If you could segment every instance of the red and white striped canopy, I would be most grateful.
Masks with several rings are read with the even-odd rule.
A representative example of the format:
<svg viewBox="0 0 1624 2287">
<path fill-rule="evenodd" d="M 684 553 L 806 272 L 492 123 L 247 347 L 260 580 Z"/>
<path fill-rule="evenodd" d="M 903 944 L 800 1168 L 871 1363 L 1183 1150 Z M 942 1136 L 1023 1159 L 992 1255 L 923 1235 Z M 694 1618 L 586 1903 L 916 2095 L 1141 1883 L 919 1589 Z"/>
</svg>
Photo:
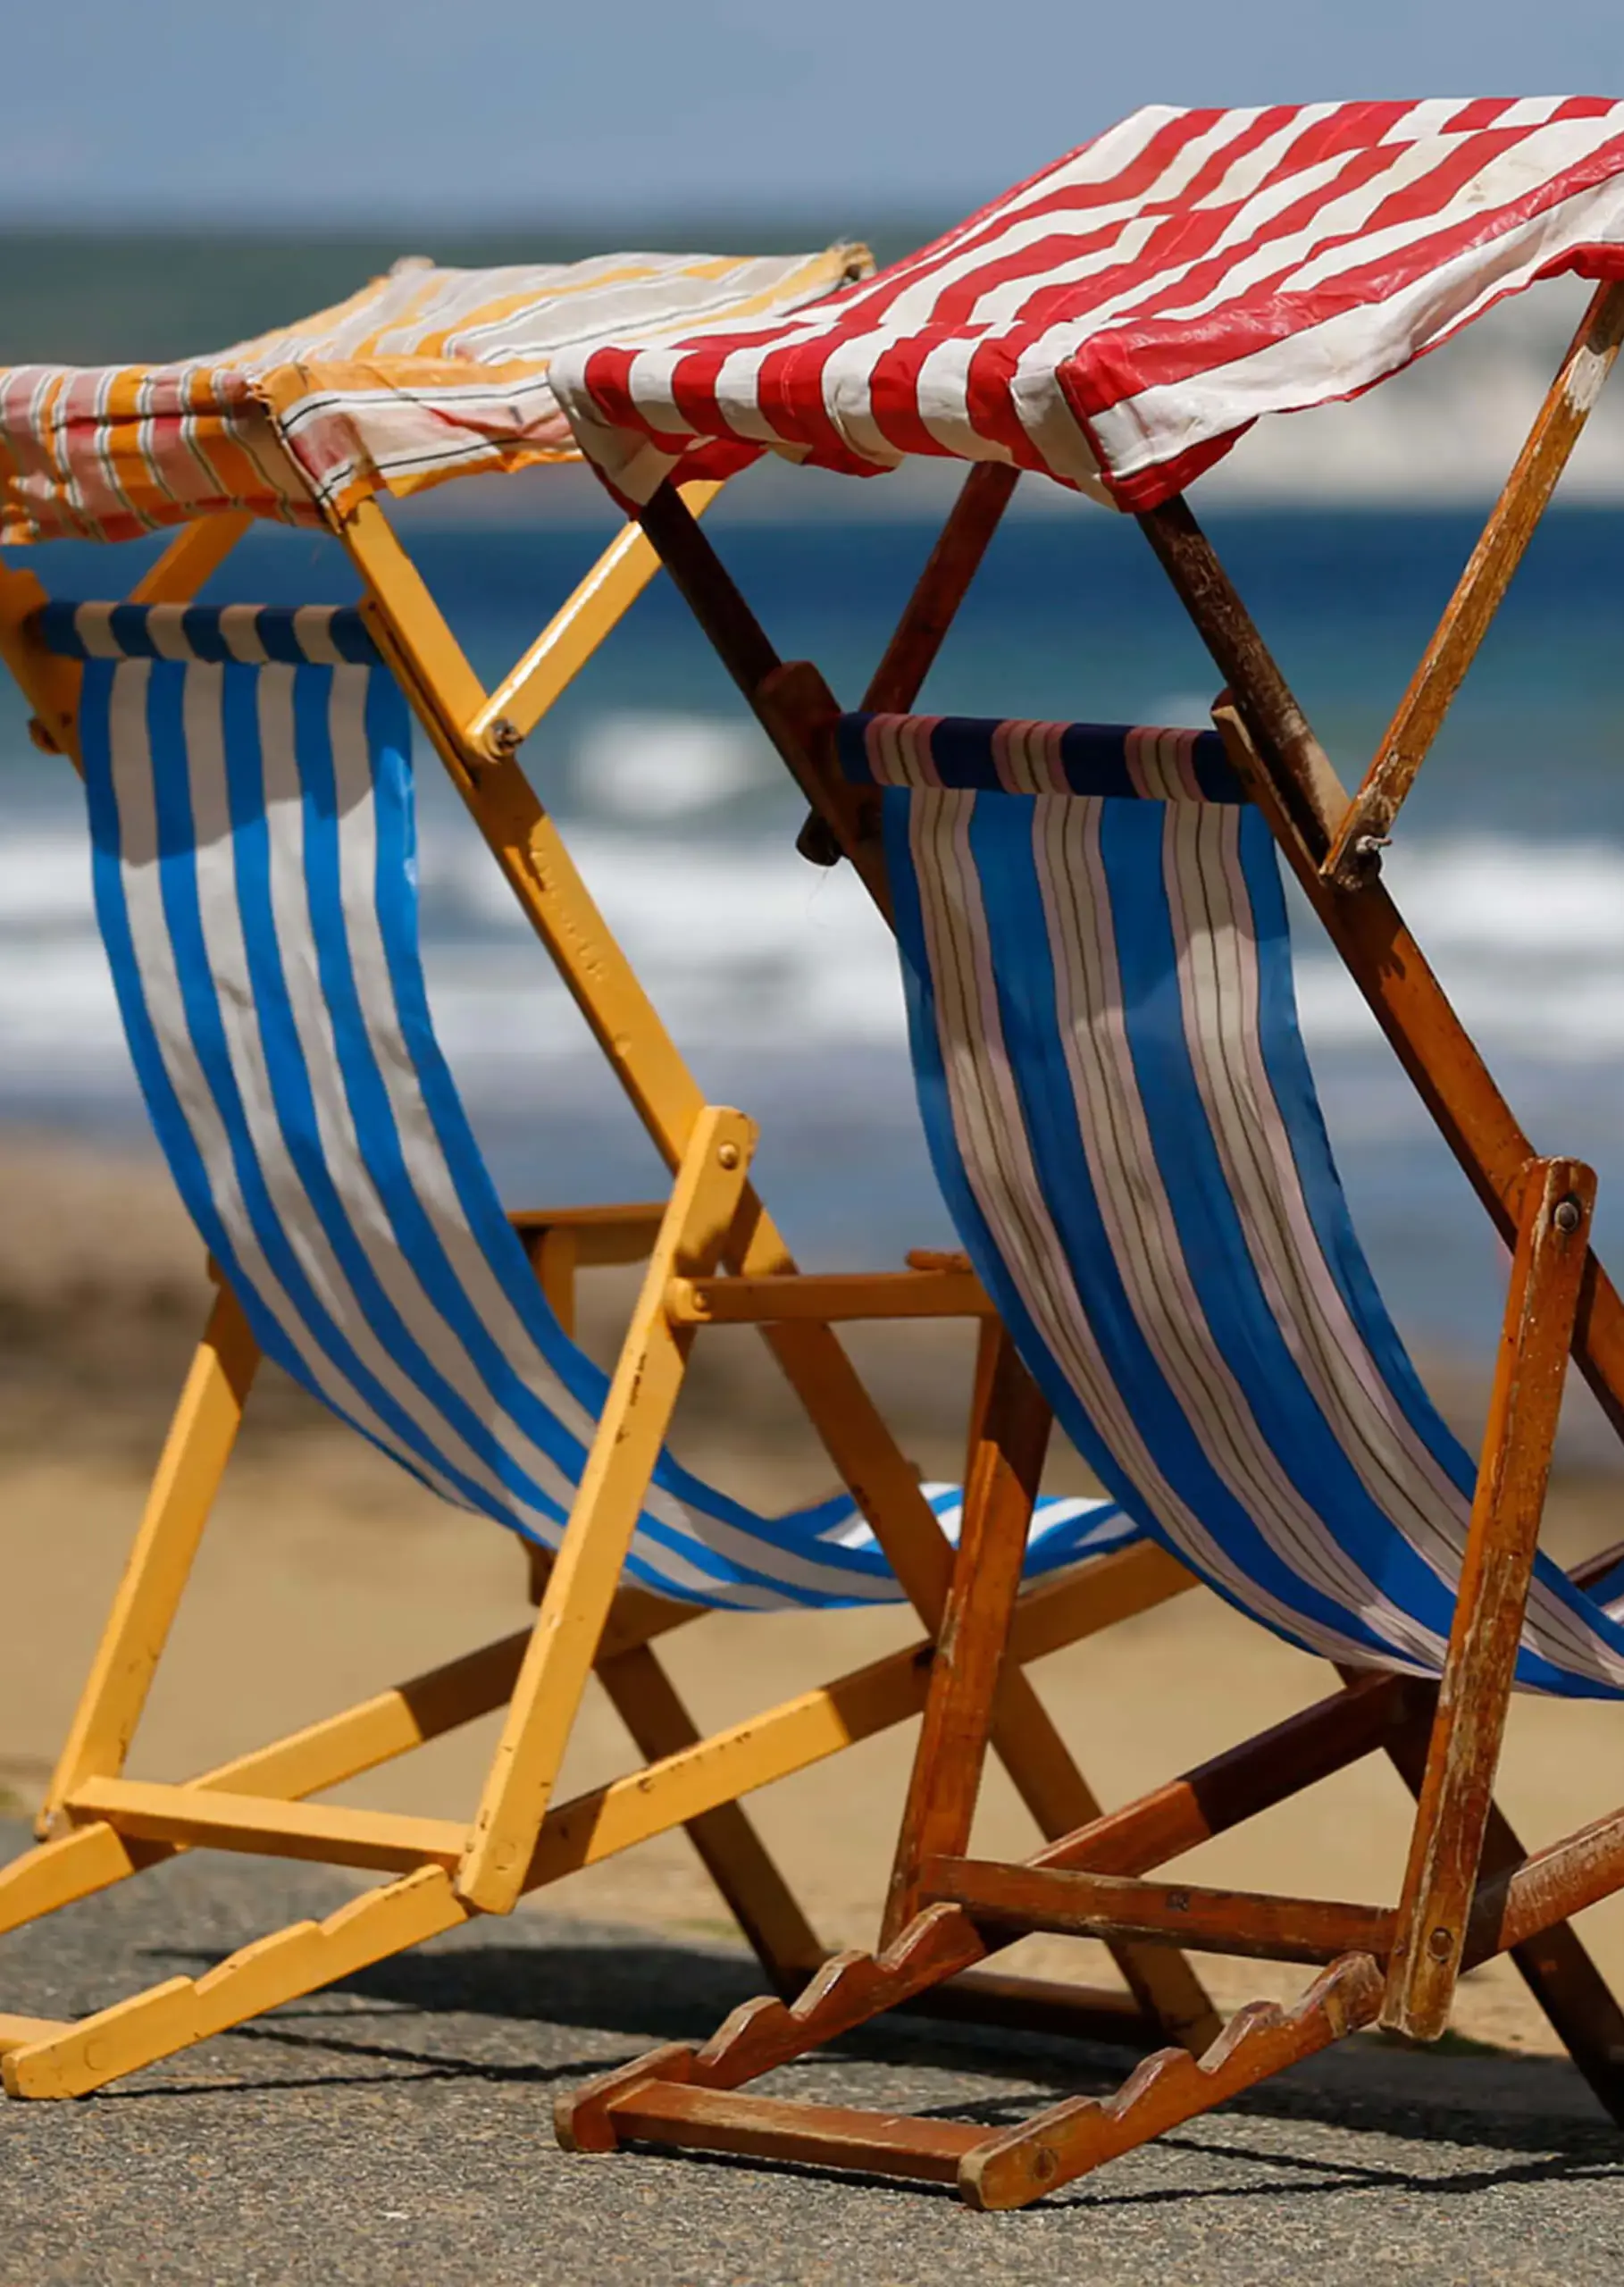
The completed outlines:
<svg viewBox="0 0 1624 2287">
<path fill-rule="evenodd" d="M 723 473 L 766 448 L 829 468 L 871 475 L 914 454 L 1005 461 L 1140 510 L 1167 498 L 1222 456 L 1257 416 L 1357 394 L 1436 345 L 1503 297 L 1559 272 L 1624 277 L 1624 103 L 1584 97 L 1306 105 L 1231 111 L 1146 108 L 997 200 L 935 243 L 850 289 L 769 324 L 649 345 L 599 346 L 557 357 L 551 379 L 583 448 L 623 497 L 643 501 L 679 462 L 684 476 Z"/>
</svg>

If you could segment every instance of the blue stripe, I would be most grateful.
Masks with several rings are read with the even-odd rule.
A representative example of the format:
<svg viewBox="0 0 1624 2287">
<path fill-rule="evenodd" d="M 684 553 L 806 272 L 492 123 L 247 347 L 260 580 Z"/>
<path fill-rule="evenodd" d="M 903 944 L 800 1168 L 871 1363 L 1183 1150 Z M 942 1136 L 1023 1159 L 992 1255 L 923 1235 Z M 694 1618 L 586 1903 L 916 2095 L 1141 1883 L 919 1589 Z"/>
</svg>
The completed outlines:
<svg viewBox="0 0 1624 2287">
<path fill-rule="evenodd" d="M 1333 1600 L 1313 1589 L 1278 1555 L 1216 1468 L 1150 1347 L 1127 1294 L 1090 1175 L 1056 1006 L 1056 985 L 1033 845 L 1033 812 L 1000 803 L 977 803 L 970 837 L 986 908 L 1004 1036 L 1044 1201 L 1108 1372 L 1162 1477 L 1245 1574 L 1286 1608 L 1377 1653 L 1389 1650 L 1384 1639 Z M 1146 1528 L 1167 1538 L 1151 1509 L 1091 1421 L 1091 1461 L 1112 1492 Z M 1113 805 L 1107 817 L 1126 818 L 1160 850 L 1160 809 Z M 1072 1393 L 1069 1413 L 1083 1420 L 1082 1401 Z M 1059 1414 L 1069 1434 L 1074 1421 Z"/>
<path fill-rule="evenodd" d="M 1298 1488 L 1303 1506 L 1397 1607 L 1441 1638 L 1448 1634 L 1455 1599 L 1367 1489 L 1305 1381 L 1254 1268 L 1189 1058 L 1165 867 L 1166 809 L 1110 801 L 1100 823 L 1126 1035 L 1154 1157 L 1215 1351 L 1235 1378 L 1273 1457 Z M 1306 1582 L 1271 1546 L 1206 1458 L 1196 1431 L 1140 1332 L 1092 1186 L 1064 1040 L 1034 849 L 1034 809 L 1004 801 L 975 804 L 967 841 L 985 911 L 1003 1040 L 1043 1202 L 1107 1370 L 1160 1473 L 1246 1578 L 1303 1621 L 1402 1661 L 1417 1656 Z M 1168 1539 L 1038 1331 L 978 1208 L 955 1132 L 908 825 L 915 794 L 888 789 L 883 805 L 918 1090 L 933 1159 L 961 1237 L 1067 1431 L 1141 1528 Z M 1420 1388 L 1357 1246 L 1295 1025 L 1285 909 L 1272 844 L 1263 821 L 1251 813 L 1239 820 L 1246 879 L 1255 899 L 1268 1072 L 1287 1081 L 1278 1106 L 1318 1225 L 1334 1244 L 1339 1285 L 1404 1414 Z M 1542 1557 L 1541 1584 L 1605 1645 L 1624 1658 L 1624 1630 Z M 1578 1696 L 1620 1695 L 1524 1648 L 1518 1678 L 1527 1688 Z M 1451 1449 L 1456 1482 L 1471 1487 L 1472 1469 L 1421 1395 L 1414 1428 L 1433 1450 Z M 1092 1139 L 1099 1152 L 1120 1148 L 1104 1135 Z"/>
<path fill-rule="evenodd" d="M 275 1278 L 314 1342 L 406 1447 L 433 1465 L 439 1457 L 406 1412 L 366 1369 L 314 1290 L 283 1228 L 257 1157 L 231 1062 L 202 926 L 196 863 L 196 836 L 186 776 L 182 708 L 186 667 L 158 662 L 151 669 L 148 710 L 158 820 L 160 885 L 188 1030 L 222 1127 L 251 1229 Z M 230 670 L 223 681 L 248 703 L 242 710 L 256 740 L 255 670 Z M 297 1353 L 284 1339 L 274 1353 L 307 1387 L 314 1386 Z"/>
<path fill-rule="evenodd" d="M 225 639 L 222 607 L 192 605 L 177 616 L 173 607 L 123 603 L 113 607 L 107 622 L 107 637 L 124 658 L 160 658 L 153 632 L 153 613 L 161 612 L 172 636 L 177 628 L 188 655 L 203 662 L 230 665 L 237 658 Z M 352 606 L 309 612 L 306 624 L 319 631 L 346 661 L 358 665 L 378 665 L 380 657 L 360 611 Z M 42 607 L 31 623 L 44 649 L 54 655 L 83 660 L 92 658 L 80 630 L 79 614 L 88 607 L 70 600 L 53 599 Z M 252 628 L 270 660 L 299 666 L 308 656 L 297 631 L 297 615 L 293 607 L 265 606 L 254 612 Z"/>
<path fill-rule="evenodd" d="M 1140 799 L 1128 763 L 1128 740 L 1152 734 L 1132 726 L 1072 724 L 1040 726 L 1059 734 L 1059 761 L 1066 785 L 1076 795 Z M 1001 718 L 912 718 L 921 733 L 927 722 L 930 759 L 942 787 L 1009 793 L 999 775 L 994 744 L 1008 725 Z M 1237 804 L 1247 799 L 1229 764 L 1222 739 L 1215 731 L 1197 732 L 1191 744 L 1192 770 L 1204 800 Z M 856 783 L 877 783 L 866 736 L 874 716 L 859 713 L 840 716 L 836 729 L 837 753 L 844 775 Z"/>
<path fill-rule="evenodd" d="M 1378 1591 L 1442 1639 L 1449 1634 L 1454 1598 L 1368 1491 L 1307 1384 L 1261 1286 L 1191 1063 L 1185 1028 L 1173 918 L 1166 895 L 1161 820 L 1113 806 L 1106 814 L 1101 838 L 1122 984 L 1125 1023 L 1154 1158 L 1189 1274 L 1215 1350 L 1228 1367 L 1265 1441 L 1309 1513 L 1321 1516 L 1336 1541 Z M 1255 816 L 1246 821 L 1268 838 L 1268 827 Z"/>
<path fill-rule="evenodd" d="M 181 993 L 179 1009 L 229 1148 L 254 1238 L 308 1339 L 332 1369 L 326 1389 L 246 1269 L 185 1109 L 169 1079 L 132 937 L 110 744 L 110 714 L 118 667 L 92 660 L 84 677 L 81 725 L 95 849 L 97 905 L 138 1075 L 182 1195 L 242 1305 L 262 1348 L 356 1428 L 354 1405 L 371 1407 L 383 1434 L 364 1431 L 414 1475 L 448 1483 L 466 1503 L 533 1537 L 536 1519 L 559 1513 L 414 1343 L 368 1261 L 343 1185 L 328 1165 L 314 1110 L 318 1087 L 295 1022 L 285 963 L 315 955 L 360 1150 L 398 1244 L 448 1329 L 456 1335 L 511 1422 L 520 1422 L 576 1482 L 583 1458 L 579 1443 L 524 1385 L 520 1370 L 478 1318 L 415 1194 L 357 990 L 340 896 L 336 779 L 330 739 L 331 669 L 303 666 L 294 678 L 293 706 L 309 934 L 281 944 L 271 894 L 271 834 L 259 728 L 257 669 L 230 664 L 219 682 L 234 895 L 280 1152 L 350 1288 L 331 1312 L 303 1273 L 232 1072 L 218 984 L 208 966 L 184 733 L 185 666 L 158 662 L 145 675 L 159 842 L 158 889 Z M 430 1024 L 418 952 L 408 718 L 398 693 L 381 673 L 368 679 L 366 728 L 377 853 L 374 896 L 400 1022 L 456 1194 L 473 1235 L 521 1321 L 590 1416 L 599 1412 L 607 1380 L 557 1328 L 490 1184 Z M 849 1549 L 825 1537 L 853 1520 L 855 1504 L 842 1495 L 769 1524 L 664 1458 L 659 1482 L 760 1550 L 759 1565 L 717 1554 L 695 1535 L 644 1516 L 628 1571 L 664 1592 L 741 1604 L 752 1591 L 814 1608 L 897 1596 L 897 1583 L 870 1534 Z M 1051 1570 L 1094 1541 L 1118 1545 L 1133 1529 L 1109 1509 L 1046 1524 L 1069 1504 L 1048 1502 L 1034 1522 L 1032 1570 Z M 362 1362 L 344 1326 L 365 1321 L 425 1403 L 395 1401 Z M 436 1416 L 457 1429 L 519 1504 L 513 1510 L 448 1460 L 432 1430 Z M 785 1586 L 774 1560 L 794 1557 L 850 1584 L 846 1590 Z M 677 1578 L 677 1564 L 708 1579 L 704 1590 Z"/>
<path fill-rule="evenodd" d="M 1257 928 L 1260 990 L 1260 1034 L 1265 1067 L 1288 1138 L 1318 1245 L 1355 1326 L 1411 1428 L 1469 1502 L 1475 1491 L 1477 1471 L 1470 1457 L 1438 1413 L 1407 1353 L 1357 1238 L 1301 1034 L 1293 987 L 1289 921 L 1275 846 L 1260 817 L 1248 817 L 1241 825 L 1242 859 Z M 1577 1587 L 1560 1565 L 1541 1551 L 1536 1553 L 1535 1575 L 1553 1598 L 1622 1656 L 1624 1629 L 1603 1609 L 1611 1599 L 1606 1584 L 1586 1590 Z M 1523 1646 L 1519 1655 L 1518 1680 L 1530 1688 L 1573 1694 L 1573 1683 Z"/>
</svg>

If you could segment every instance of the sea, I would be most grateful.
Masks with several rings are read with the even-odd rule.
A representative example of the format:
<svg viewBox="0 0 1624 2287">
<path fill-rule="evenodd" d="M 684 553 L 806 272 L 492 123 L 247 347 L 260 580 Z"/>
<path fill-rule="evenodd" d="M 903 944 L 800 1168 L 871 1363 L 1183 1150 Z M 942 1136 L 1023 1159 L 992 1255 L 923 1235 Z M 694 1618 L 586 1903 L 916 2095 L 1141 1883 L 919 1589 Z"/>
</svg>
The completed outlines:
<svg viewBox="0 0 1624 2287">
<path fill-rule="evenodd" d="M 657 581 L 526 745 L 523 761 L 671 1030 L 713 1100 L 739 1103 L 762 1121 L 761 1185 L 801 1259 L 817 1266 L 887 1264 L 950 1236 L 913 1105 L 894 952 L 847 870 L 809 867 L 793 849 L 802 804 L 673 591 Z M 1575 507 L 1547 516 L 1400 821 L 1385 877 L 1538 1149 L 1582 1154 L 1600 1171 L 1599 1249 L 1624 1269 L 1624 570 L 1616 509 Z M 506 1197 L 515 1205 L 657 1195 L 662 1169 L 428 750 L 419 757 L 422 909 L 431 994 L 449 1057 Z M 1136 528 L 1082 502 L 1006 521 L 922 699 L 930 710 L 1181 725 L 1204 722 L 1217 678 Z M 0 698 L 0 1123 L 63 1131 L 127 1152 L 152 1150 L 93 921 L 81 794 L 71 770 L 28 742 L 22 705 L 8 683 Z M 1345 779 L 1360 776 L 1478 532 L 1480 509 L 1224 507 L 1206 520 L 1234 578 Z M 1480 1365 L 1494 1351 L 1506 1257 L 1310 916 L 1294 915 L 1302 1021 L 1359 1229 L 1401 1327 L 1419 1352 Z M 718 513 L 715 537 L 783 657 L 816 658 L 837 693 L 854 704 L 930 546 L 934 526 L 909 516 L 732 517 Z M 417 560 L 481 674 L 499 675 L 592 558 L 601 533 L 569 522 L 459 524 L 435 517 L 415 530 Z M 254 532 L 209 591 L 222 600 L 343 601 L 352 585 L 332 543 L 269 528 Z M 117 550 L 60 544 L 29 558 L 59 595 L 122 593 L 153 550 L 145 542 Z"/>
</svg>

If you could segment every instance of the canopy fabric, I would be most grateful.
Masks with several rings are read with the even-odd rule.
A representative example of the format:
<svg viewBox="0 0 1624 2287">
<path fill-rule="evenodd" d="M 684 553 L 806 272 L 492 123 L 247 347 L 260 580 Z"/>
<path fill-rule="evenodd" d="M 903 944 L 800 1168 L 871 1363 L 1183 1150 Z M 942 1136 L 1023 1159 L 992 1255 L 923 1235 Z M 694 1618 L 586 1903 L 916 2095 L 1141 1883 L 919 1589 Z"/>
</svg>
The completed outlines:
<svg viewBox="0 0 1624 2287">
<path fill-rule="evenodd" d="M 1291 1641 L 1334 1660 L 1437 1676 L 1453 1618 L 1476 1477 L 1474 1462 L 1433 1407 L 1385 1309 L 1352 1226 L 1297 1026 L 1287 916 L 1275 845 L 1264 817 L 1222 779 L 1213 733 L 1184 733 L 1185 767 L 1147 781 L 1142 761 L 1180 733 L 1076 726 L 1064 787 L 995 766 L 1048 726 L 857 716 L 841 719 L 838 749 L 848 777 L 880 788 L 917 1091 L 934 1167 L 962 1242 L 1065 1430 L 1128 1515 L 1241 1608 Z M 1544 1554 L 1536 1559 L 1516 1671 L 1522 1688 L 1568 1696 L 1624 1697 L 1624 1619 L 1614 1579 L 1586 1595 Z"/>
<path fill-rule="evenodd" d="M 609 1379 L 560 1327 L 500 1203 L 435 1032 L 420 957 L 409 711 L 356 610 L 54 604 L 40 613 L 46 645 L 85 662 L 80 715 L 98 915 L 139 1080 L 180 1192 L 265 1353 L 342 1418 L 448 1500 L 557 1548 L 580 1485 Z M 758 1514 L 661 1453 L 633 1538 L 628 1570 L 641 1584 L 690 1602 L 745 1609 L 900 1601 L 903 1593 L 858 1506 L 848 1493 L 774 1519 Z M 1026 1561 L 1035 1574 L 1134 1538 L 1135 1529 L 1112 1501 L 1054 1495 L 1038 1503 Z M 924 1493 L 950 1535 L 960 1520 L 959 1489 L 932 1484 Z"/>
<path fill-rule="evenodd" d="M 691 342 L 615 343 L 561 356 L 553 381 L 583 447 L 624 499 L 644 502 L 680 461 L 685 475 L 721 474 L 765 448 L 848 473 L 875 474 L 914 455 L 1005 462 L 1139 511 L 1166 500 L 1225 454 L 1257 417 L 1358 394 L 1436 346 L 1502 297 L 1559 272 L 1624 277 L 1624 104 L 1582 98 L 1310 105 L 1225 111 L 1147 107 L 1011 191 L 922 251 L 799 315 Z"/>
<path fill-rule="evenodd" d="M 306 525 L 380 488 L 405 495 L 463 475 L 580 458 L 548 381 L 550 359 L 563 348 L 774 320 L 868 269 L 866 250 L 842 244 L 818 254 L 766 257 L 614 254 L 576 263 L 458 271 L 409 258 L 346 301 L 276 332 L 182 363 L 83 368 L 26 365 L 0 370 L 0 543 L 65 537 L 120 540 L 225 509 Z"/>
</svg>

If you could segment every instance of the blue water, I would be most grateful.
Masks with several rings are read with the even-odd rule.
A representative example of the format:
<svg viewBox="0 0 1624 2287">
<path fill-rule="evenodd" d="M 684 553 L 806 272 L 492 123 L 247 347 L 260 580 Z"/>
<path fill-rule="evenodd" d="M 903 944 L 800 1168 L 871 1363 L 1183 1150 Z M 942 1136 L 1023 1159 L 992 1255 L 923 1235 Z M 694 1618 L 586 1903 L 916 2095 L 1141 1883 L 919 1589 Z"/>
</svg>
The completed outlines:
<svg viewBox="0 0 1624 2287">
<path fill-rule="evenodd" d="M 913 1118 L 889 950 L 850 884 L 808 870 L 789 852 L 802 806 L 674 592 L 657 582 L 526 746 L 526 764 L 708 1091 L 764 1118 L 763 1185 L 808 1260 L 882 1260 L 947 1236 Z M 1624 1261 L 1624 722 L 1615 683 L 1624 627 L 1624 558 L 1612 515 L 1578 510 L 1548 517 L 1404 814 L 1387 875 L 1538 1145 L 1584 1152 L 1602 1173 L 1602 1245 Z M 515 1200 L 635 1194 L 658 1187 L 659 1169 L 499 889 L 466 821 L 423 758 L 424 921 L 443 1029 L 502 1181 Z M 1134 525 L 1081 505 L 1008 522 L 923 697 L 932 710 L 1200 722 L 1218 680 Z M 1213 514 L 1208 524 L 1232 574 L 1345 778 L 1362 770 L 1476 535 L 1476 517 L 1428 513 Z M 0 1114 L 133 1137 L 140 1120 L 90 932 L 76 788 L 69 772 L 30 750 L 8 687 L 0 722 Z M 1425 1345 L 1483 1355 L 1493 1341 L 1504 1271 L 1497 1244 L 1304 916 L 1298 942 L 1306 1031 L 1360 1227 L 1406 1328 Z M 717 514 L 714 536 L 783 656 L 816 658 L 839 696 L 854 703 L 932 541 L 930 527 L 882 520 L 770 525 Z M 419 561 L 481 676 L 499 674 L 595 554 L 600 534 L 570 527 L 465 529 L 423 522 L 414 537 Z M 239 549 L 212 593 L 271 602 L 345 600 L 354 586 L 331 543 L 264 529 Z M 59 546 L 30 559 L 58 594 L 121 592 L 151 549 Z"/>
</svg>

